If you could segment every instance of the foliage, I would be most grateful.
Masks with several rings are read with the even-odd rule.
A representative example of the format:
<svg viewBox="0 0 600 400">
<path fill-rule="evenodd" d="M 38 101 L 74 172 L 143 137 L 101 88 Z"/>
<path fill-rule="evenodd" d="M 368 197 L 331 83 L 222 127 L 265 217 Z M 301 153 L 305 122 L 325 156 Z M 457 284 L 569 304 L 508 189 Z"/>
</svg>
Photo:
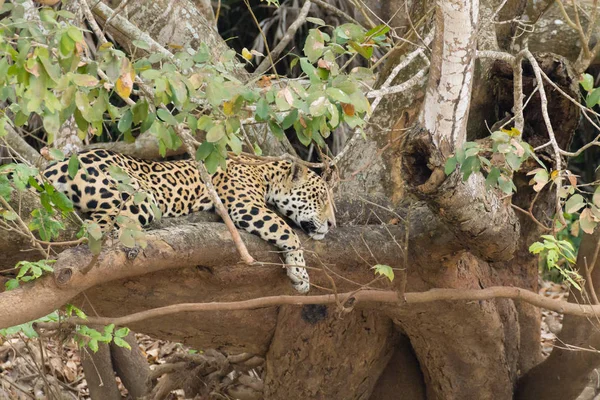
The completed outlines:
<svg viewBox="0 0 600 400">
<path fill-rule="evenodd" d="M 110 343 L 112 340 L 118 347 L 124 347 L 131 350 L 130 346 L 123 338 L 129 334 L 129 328 L 122 328 L 115 330 L 115 324 L 110 324 L 102 327 L 102 332 L 84 325 L 76 325 L 75 332 L 75 340 L 80 347 L 89 347 L 93 352 L 97 352 L 99 343 Z M 78 308 L 70 304 L 68 304 L 65 309 L 67 317 L 72 317 L 74 314 L 81 319 L 86 320 L 87 318 L 86 314 Z"/>
<path fill-rule="evenodd" d="M 19 286 L 19 282 L 28 282 L 36 279 L 42 276 L 43 272 L 53 272 L 53 268 L 51 266 L 56 260 L 41 260 L 35 262 L 25 261 L 21 261 L 17 263 L 16 267 L 19 271 L 16 277 L 7 281 L 5 284 L 6 289 L 9 290 L 14 289 Z"/>
<path fill-rule="evenodd" d="M 384 276 L 388 278 L 390 282 L 393 282 L 394 278 L 394 273 L 393 268 L 387 265 L 378 264 L 374 266 L 370 269 L 373 269 L 375 274 L 377 275 Z"/>
<path fill-rule="evenodd" d="M 486 181 L 486 187 L 498 187 L 506 194 L 510 194 L 517 190 L 512 179 L 513 173 L 519 170 L 524 161 L 531 157 L 543 165 L 536 157 L 532 147 L 521 138 L 521 132 L 513 128 L 509 130 L 502 129 L 491 134 L 492 148 L 487 147 L 477 142 L 466 142 L 452 157 L 448 158 L 445 167 L 445 173 L 449 175 L 459 168 L 463 175 L 463 180 L 467 180 L 471 174 L 479 172 L 483 168 L 487 174 Z M 492 161 L 485 156 L 492 153 Z"/>
<path fill-rule="evenodd" d="M 490 138 L 492 143 L 491 149 L 482 145 L 487 141 L 475 142 L 468 142 L 446 161 L 445 172 L 448 175 L 459 169 L 465 182 L 471 174 L 484 170 L 486 174 L 486 187 L 499 187 L 505 194 L 510 195 L 516 190 L 512 178 L 514 173 L 520 171 L 524 162 L 531 157 L 542 167 L 529 170 L 526 175 L 531 177 L 530 184 L 535 192 L 539 192 L 549 185 L 555 185 L 560 174 L 566 178 L 562 183 L 557 193 L 563 207 L 565 219 L 569 221 L 565 227 L 558 219 L 555 219 L 557 236 L 543 235 L 544 242 L 535 242 L 530 247 L 530 252 L 540 255 L 541 269 L 551 276 L 567 280 L 578 289 L 580 277 L 571 267 L 575 262 L 579 240 L 575 240 L 581 230 L 591 235 L 600 220 L 600 186 L 596 188 L 591 200 L 577 185 L 577 177 L 569 171 L 551 171 L 535 156 L 533 148 L 521 139 L 521 133 L 515 129 L 507 130 L 503 129 L 492 133 Z"/>
<path fill-rule="evenodd" d="M 529 247 L 529 251 L 533 254 L 537 254 L 541 255 L 549 269 L 556 269 L 561 275 L 565 279 L 572 285 L 579 290 L 581 290 L 580 283 L 582 279 L 578 273 L 571 268 L 576 262 L 576 256 L 575 249 L 569 241 L 565 240 L 559 240 L 551 235 L 542 235 L 543 242 L 535 242 Z"/>
<path fill-rule="evenodd" d="M 324 140 L 341 124 L 360 129 L 371 106 L 360 88 L 373 75 L 368 68 L 356 68 L 348 73 L 338 64 L 340 56 L 371 58 L 374 48 L 388 45 L 384 40 L 389 27 L 379 26 L 368 31 L 356 24 L 345 24 L 335 28 L 327 26 L 319 19 L 310 19 L 320 27 L 310 30 L 304 49 L 304 56 L 293 59 L 303 72 L 300 80 L 273 82 L 267 77 L 245 83 L 236 77 L 236 71 L 243 67 L 252 53 L 239 55 L 231 49 L 215 58 L 205 43 L 197 49 L 184 49 L 172 55 L 153 51 L 148 43 L 138 39 L 133 44 L 144 51 L 141 57 L 130 57 L 109 42 L 99 46 L 94 60 L 87 57 L 86 44 L 81 29 L 71 24 L 72 13 L 46 8 L 40 10 L 42 25 L 25 19 L 23 7 L 17 3 L 2 4 L 3 18 L 0 22 L 0 101 L 6 101 L 13 119 L 0 114 L 0 136 L 5 135 L 4 123 L 24 126 L 32 115 L 40 116 L 47 136 L 47 143 L 51 147 L 61 126 L 73 117 L 80 139 L 96 139 L 108 130 L 118 132 L 126 142 L 133 142 L 138 135 L 146 133 L 157 138 L 161 155 L 182 146 L 180 129 L 186 129 L 193 135 L 205 132 L 205 140 L 197 147 L 196 158 L 204 163 L 210 173 L 225 167 L 229 151 L 239 155 L 244 149 L 260 154 L 262 149 L 246 135 L 244 123 L 265 123 L 276 139 L 283 139 L 285 130 L 293 130 L 301 144 L 325 146 Z M 39 192 L 43 208 L 32 211 L 29 227 L 44 241 L 55 240 L 64 226 L 56 217 L 56 211 L 64 214 L 72 211 L 73 206 L 66 196 L 38 177 L 38 170 L 21 164 L 11 164 L 0 169 L 0 195 L 7 200 L 14 189 L 25 190 L 29 184 Z M 139 223 L 121 216 L 116 219 L 120 227 L 119 240 L 127 247 L 146 246 Z M 145 193 L 135 190 L 124 172 L 114 169 L 109 172 L 120 192 L 133 196 L 136 202 L 142 201 Z M 103 242 L 98 224 L 87 223 L 80 235 L 86 237 L 93 252 L 98 253 Z M 68 173 L 72 178 L 79 173 L 80 164 L 77 155 L 71 155 L 68 164 Z M 60 150 L 51 148 L 50 155 L 57 161 L 66 157 Z M 4 209 L 1 214 L 6 222 L 17 217 Z"/>
<path fill-rule="evenodd" d="M 33 338 L 39 336 L 33 327 L 33 324 L 37 322 L 55 322 L 59 321 L 59 315 L 58 311 L 54 311 L 54 312 L 46 316 L 33 321 L 28 322 L 23 324 L 3 329 L 0 329 L 0 336 L 6 337 L 18 333 L 22 333 L 29 338 Z"/>
<path fill-rule="evenodd" d="M 591 75 L 586 73 L 582 77 L 579 83 L 586 92 L 586 103 L 587 107 L 592 108 L 595 106 L 600 104 L 600 87 L 595 88 L 593 87 L 594 79 Z"/>
</svg>

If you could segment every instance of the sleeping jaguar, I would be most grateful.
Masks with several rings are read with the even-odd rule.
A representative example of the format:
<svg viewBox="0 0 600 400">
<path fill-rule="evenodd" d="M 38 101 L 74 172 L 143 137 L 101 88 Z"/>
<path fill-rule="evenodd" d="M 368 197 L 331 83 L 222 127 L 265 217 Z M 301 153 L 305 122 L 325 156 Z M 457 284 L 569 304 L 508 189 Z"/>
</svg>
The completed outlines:
<svg viewBox="0 0 600 400">
<path fill-rule="evenodd" d="M 69 177 L 67 160 L 56 163 L 48 167 L 43 174 L 55 187 L 71 199 L 76 209 L 89 214 L 89 218 L 97 223 L 104 229 L 111 225 L 115 216 L 120 215 L 137 220 L 143 226 L 153 221 L 155 217 L 152 206 L 159 208 L 163 216 L 180 216 L 193 212 L 213 209 L 213 205 L 207 190 L 201 179 L 195 163 L 191 161 L 148 161 L 99 149 L 78 153 L 80 168 L 73 180 Z M 246 159 L 246 164 L 228 160 L 226 171 L 218 170 L 211 178 L 220 198 L 237 227 L 259 236 L 286 252 L 285 260 L 288 274 L 296 290 L 302 293 L 308 292 L 310 285 L 299 238 L 283 219 L 266 206 L 272 205 L 282 214 L 293 221 L 315 240 L 321 240 L 335 222 L 333 207 L 326 184 L 317 174 L 305 167 L 285 161 L 268 162 L 257 166 L 255 160 Z M 129 176 L 131 185 L 135 190 L 147 193 L 144 200 L 135 202 L 133 196 L 118 190 L 118 183 L 109 173 L 109 166 L 117 166 Z"/>
</svg>

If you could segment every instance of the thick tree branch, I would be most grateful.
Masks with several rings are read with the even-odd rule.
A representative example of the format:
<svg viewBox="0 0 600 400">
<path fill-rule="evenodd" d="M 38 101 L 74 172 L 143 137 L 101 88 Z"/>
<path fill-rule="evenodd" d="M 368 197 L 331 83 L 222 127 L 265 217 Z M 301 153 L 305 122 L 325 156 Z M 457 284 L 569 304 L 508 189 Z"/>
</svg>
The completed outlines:
<svg viewBox="0 0 600 400">
<path fill-rule="evenodd" d="M 279 252 L 274 252 L 272 246 L 253 235 L 242 233 L 249 249 L 263 264 L 248 266 L 239 264 L 236 249 L 224 225 L 219 223 L 203 223 L 176 227 L 148 232 L 148 246 L 133 260 L 128 260 L 125 251 L 117 245 L 103 249 L 95 266 L 87 273 L 82 273 L 82 268 L 88 265 L 93 256 L 86 247 L 82 246 L 63 251 L 54 266 L 54 276 L 45 277 L 29 285 L 0 294 L 0 309 L 5 310 L 0 317 L 0 326 L 10 326 L 38 318 L 62 306 L 75 296 L 91 287 L 117 280 L 129 278 L 169 269 L 199 266 L 215 268 L 229 266 L 246 272 L 252 279 L 246 278 L 249 285 L 253 279 L 256 286 L 265 279 L 275 279 L 266 292 L 277 293 L 290 289 L 282 273 L 274 276 L 268 272 L 282 268 Z M 369 265 L 360 260 L 370 258 L 368 248 L 378 248 L 377 262 L 398 266 L 397 252 L 399 247 L 390 238 L 391 234 L 402 237 L 403 233 L 400 228 L 385 229 L 378 227 L 350 227 L 336 230 L 328 235 L 327 244 L 311 241 L 304 243 L 309 266 L 336 265 L 340 268 L 355 267 L 352 278 L 358 282 L 368 282 L 373 276 Z M 327 282 L 315 275 L 316 282 Z M 9 305 L 21 304 L 18 310 Z M 346 284 L 346 289 L 357 288 Z"/>
<path fill-rule="evenodd" d="M 473 78 L 477 32 L 479 1 L 462 1 L 442 0 L 437 2 L 436 19 L 436 29 L 433 52 L 438 55 L 432 61 L 430 73 L 430 77 L 422 113 L 420 117 L 422 125 L 431 132 L 434 144 L 441 150 L 444 156 L 449 156 L 455 148 L 460 147 L 466 140 L 466 130 Z"/>
</svg>

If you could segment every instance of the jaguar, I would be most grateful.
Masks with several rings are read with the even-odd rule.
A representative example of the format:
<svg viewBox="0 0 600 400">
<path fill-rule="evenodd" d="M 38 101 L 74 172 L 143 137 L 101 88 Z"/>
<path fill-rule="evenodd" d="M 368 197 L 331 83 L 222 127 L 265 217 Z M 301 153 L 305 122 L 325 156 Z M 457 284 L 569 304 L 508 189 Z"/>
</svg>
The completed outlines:
<svg viewBox="0 0 600 400">
<path fill-rule="evenodd" d="M 203 182 L 195 161 L 188 160 L 172 161 L 156 161 L 144 160 L 102 149 L 95 149 L 78 153 L 79 168 L 76 174 L 69 174 L 69 159 L 57 162 L 44 169 L 43 175 L 55 188 L 63 193 L 70 199 L 77 210 L 88 215 L 88 219 L 99 224 L 104 232 L 111 226 L 118 228 L 117 217 L 122 216 L 135 220 L 143 227 L 157 219 L 158 209 L 164 217 L 176 217 L 199 211 L 213 210 L 214 206 L 207 188 Z M 230 217 L 238 228 L 259 236 L 284 252 L 287 272 L 294 288 L 301 293 L 308 293 L 310 284 L 300 239 L 284 218 L 274 211 L 271 207 L 296 224 L 314 240 L 321 240 L 335 224 L 334 208 L 328 186 L 320 176 L 305 166 L 287 161 L 258 162 L 248 157 L 241 156 L 235 160 L 228 159 L 225 170 L 219 169 L 211 177 L 214 186 Z M 141 199 L 119 188 L 119 180 L 114 171 L 127 174 L 129 186 L 137 193 L 146 193 Z"/>
</svg>

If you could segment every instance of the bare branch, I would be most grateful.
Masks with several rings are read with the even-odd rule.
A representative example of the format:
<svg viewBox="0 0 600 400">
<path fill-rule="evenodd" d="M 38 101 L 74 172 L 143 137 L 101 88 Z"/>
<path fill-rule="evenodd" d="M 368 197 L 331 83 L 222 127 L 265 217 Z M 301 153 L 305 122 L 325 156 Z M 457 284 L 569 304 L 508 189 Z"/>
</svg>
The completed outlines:
<svg viewBox="0 0 600 400">
<path fill-rule="evenodd" d="M 302 8 L 301 9 L 297 19 L 290 25 L 282 39 L 279 42 L 275 48 L 271 50 L 271 58 L 275 60 L 281 53 L 292 39 L 297 31 L 305 22 L 311 6 L 312 5 L 310 0 L 306 0 Z M 254 72 L 255 75 L 260 75 L 267 71 L 271 66 L 271 59 L 269 58 L 265 58 L 257 68 Z"/>
<path fill-rule="evenodd" d="M 409 292 L 404 294 L 405 302 L 401 301 L 396 291 L 362 290 L 338 294 L 336 299 L 336 295 L 290 296 L 283 295 L 258 298 L 248 300 L 231 302 L 191 303 L 177 304 L 148 310 L 117 318 L 103 317 L 89 317 L 84 320 L 74 317 L 61 321 L 60 324 L 86 324 L 127 326 L 145 320 L 162 316 L 185 312 L 197 312 L 250 310 L 284 305 L 329 304 L 335 304 L 338 300 L 343 304 L 351 303 L 353 307 L 365 303 L 381 303 L 409 307 L 413 305 L 441 301 L 484 301 L 504 298 L 522 301 L 538 307 L 566 314 L 584 317 L 600 316 L 600 305 L 591 305 L 570 303 L 563 300 L 555 300 L 522 288 L 502 286 L 496 286 L 483 289 L 433 289 L 423 292 Z M 51 330 L 57 329 L 56 323 L 37 323 L 38 327 Z"/>
</svg>

